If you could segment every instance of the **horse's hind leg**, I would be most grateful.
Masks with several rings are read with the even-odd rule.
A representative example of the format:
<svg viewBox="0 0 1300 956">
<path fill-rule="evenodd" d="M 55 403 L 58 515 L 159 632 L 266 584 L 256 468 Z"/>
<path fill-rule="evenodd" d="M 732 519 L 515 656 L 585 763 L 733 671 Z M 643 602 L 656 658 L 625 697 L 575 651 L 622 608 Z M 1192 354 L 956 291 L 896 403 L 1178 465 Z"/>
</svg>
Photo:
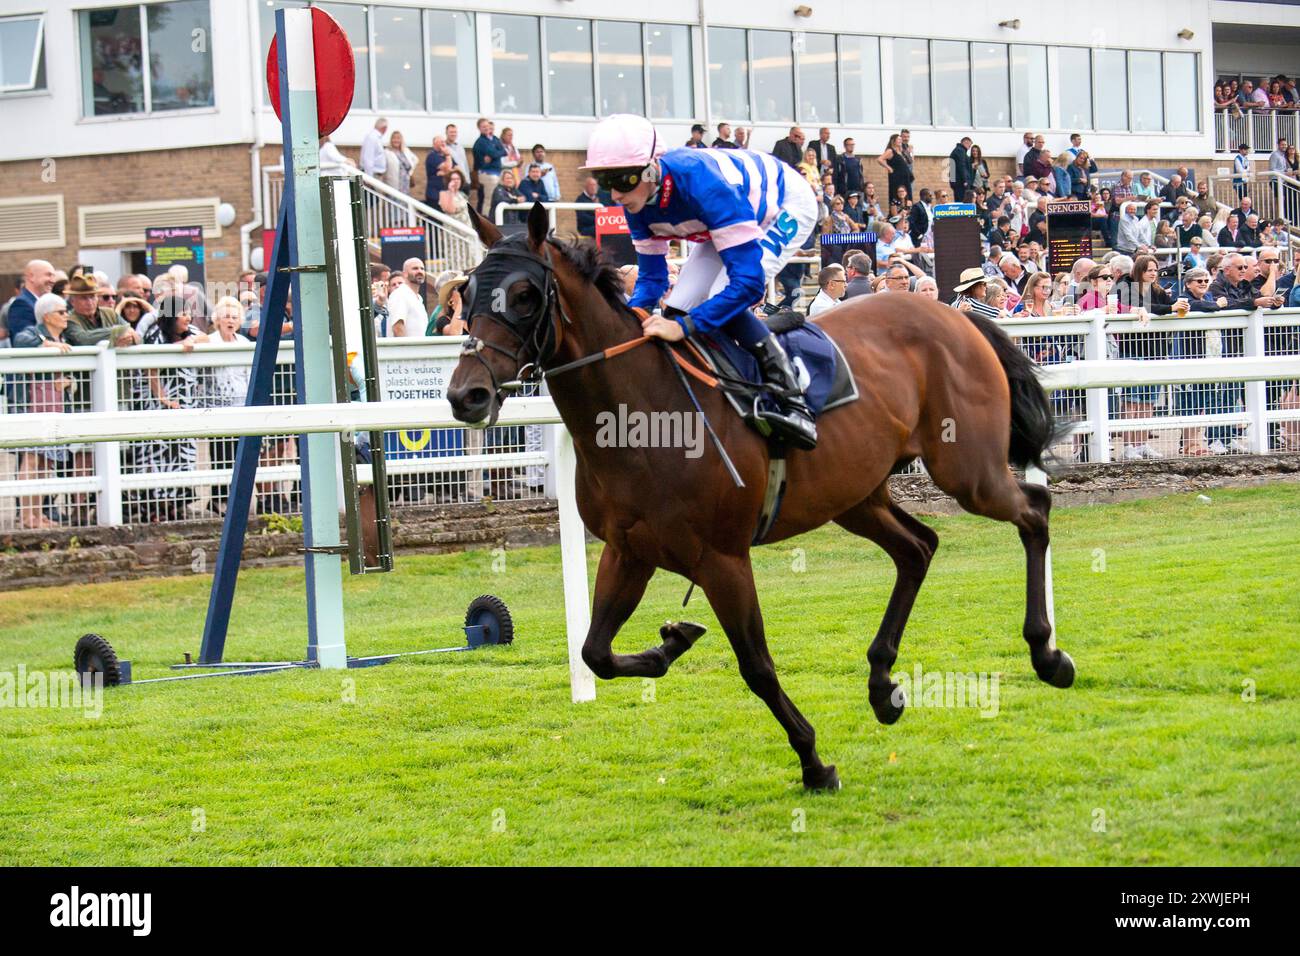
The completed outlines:
<svg viewBox="0 0 1300 956">
<path fill-rule="evenodd" d="M 1026 555 L 1026 609 L 1023 634 L 1030 649 L 1031 661 L 1040 679 L 1059 688 L 1071 687 L 1075 674 L 1074 664 L 1068 655 L 1056 648 L 1048 615 L 1045 583 L 1051 497 L 1047 487 L 1016 479 L 1004 464 L 985 470 L 971 467 L 968 463 L 937 461 L 933 465 L 927 458 L 927 465 L 937 485 L 955 498 L 964 509 L 972 513 L 1016 524 Z"/>
<path fill-rule="evenodd" d="M 896 566 L 896 580 L 884 617 L 868 651 L 870 674 L 868 684 L 869 700 L 878 720 L 885 725 L 895 723 L 903 712 L 905 701 L 891 677 L 891 669 L 898 656 L 900 641 L 916 597 L 938 545 L 937 533 L 889 500 L 888 484 L 883 484 L 867 499 L 834 520 L 847 530 L 876 542 L 889 554 Z"/>
<path fill-rule="evenodd" d="M 782 690 L 766 642 L 762 617 L 748 557 L 713 556 L 696 569 L 696 575 L 736 654 L 740 672 L 747 685 L 769 708 L 783 728 L 800 761 L 804 786 L 810 790 L 839 789 L 840 783 L 835 767 L 821 762 L 815 747 L 815 730 Z"/>
<path fill-rule="evenodd" d="M 612 653 L 612 642 L 619 630 L 635 610 L 655 569 L 650 565 L 607 545 L 602 552 L 597 574 L 591 623 L 582 653 L 584 661 L 597 677 L 604 679 L 619 677 L 662 677 L 673 661 L 684 653 L 706 630 L 699 625 L 688 622 L 666 624 L 660 630 L 662 644 L 641 653 L 625 655 Z"/>
<path fill-rule="evenodd" d="M 1030 647 L 1031 661 L 1040 679 L 1059 688 L 1066 688 L 1072 685 L 1075 675 L 1074 663 L 1069 655 L 1054 646 L 1052 625 L 1048 614 L 1046 590 L 1046 561 L 1049 539 L 1050 491 L 1044 486 L 1024 481 L 1016 481 L 1023 500 L 1018 519 L 1013 519 L 1019 530 L 1027 561 L 1026 608 L 1024 636 Z"/>
</svg>

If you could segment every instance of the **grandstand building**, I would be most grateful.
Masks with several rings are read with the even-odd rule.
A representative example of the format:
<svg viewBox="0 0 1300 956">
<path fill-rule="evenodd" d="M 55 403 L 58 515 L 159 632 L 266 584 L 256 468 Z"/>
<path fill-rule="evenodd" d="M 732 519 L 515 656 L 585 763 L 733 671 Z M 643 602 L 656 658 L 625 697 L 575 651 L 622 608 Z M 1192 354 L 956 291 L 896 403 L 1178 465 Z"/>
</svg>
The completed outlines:
<svg viewBox="0 0 1300 956">
<path fill-rule="evenodd" d="M 825 126 L 837 148 L 850 135 L 883 193 L 886 172 L 874 163 L 891 133 L 908 128 L 917 159 L 917 185 L 944 185 L 945 158 L 963 134 L 975 138 L 994 173 L 1010 171 L 1026 130 L 1045 134 L 1050 149 L 1061 151 L 1076 131 L 1101 168 L 1191 166 L 1199 177 L 1228 171 L 1240 138 L 1252 143 L 1254 161 L 1264 166 L 1279 134 L 1295 140 L 1296 111 L 1254 115 L 1238 122 L 1214 109 L 1215 78 L 1300 74 L 1300 3 L 1223 0 L 1095 1 L 1078 13 L 999 0 L 910 2 L 667 0 L 628 9 L 596 0 L 487 0 L 459 3 L 378 0 L 318 3 L 341 23 L 354 44 L 358 68 L 353 110 L 333 140 L 351 158 L 378 117 L 385 116 L 420 160 L 449 122 L 459 125 L 461 144 L 470 149 L 480 115 L 512 129 L 520 152 L 544 142 L 567 200 L 577 197 L 580 154 L 597 117 L 618 111 L 650 115 L 674 146 L 701 123 L 710 142 L 720 121 L 750 130 L 750 147 L 767 151 L 797 123 L 813 142 Z M 0 275 L 13 276 L 29 258 L 91 263 L 111 276 L 143 269 L 145 227 L 199 224 L 206 230 L 208 279 L 228 281 L 259 257 L 263 224 L 273 212 L 280 129 L 266 95 L 264 73 L 275 8 L 308 4 L 270 0 L 5 0 L 0 13 Z"/>
</svg>

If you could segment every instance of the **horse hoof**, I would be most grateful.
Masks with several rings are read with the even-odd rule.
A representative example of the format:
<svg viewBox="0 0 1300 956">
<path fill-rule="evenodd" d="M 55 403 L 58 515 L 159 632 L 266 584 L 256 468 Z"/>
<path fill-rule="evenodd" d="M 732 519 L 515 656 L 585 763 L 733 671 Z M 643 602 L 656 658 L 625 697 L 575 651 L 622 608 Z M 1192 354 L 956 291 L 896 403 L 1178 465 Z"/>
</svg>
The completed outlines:
<svg viewBox="0 0 1300 956">
<path fill-rule="evenodd" d="M 803 783 L 806 790 L 813 791 L 835 791 L 841 789 L 841 783 L 834 765 L 803 769 Z"/>
<path fill-rule="evenodd" d="M 1073 684 L 1075 677 L 1075 666 L 1071 658 L 1066 652 L 1058 650 L 1059 658 L 1057 667 L 1053 675 L 1046 681 L 1052 686 L 1063 689 L 1068 688 Z"/>
<path fill-rule="evenodd" d="M 891 684 L 888 694 L 882 699 L 878 700 L 872 695 L 870 700 L 879 724 L 890 725 L 896 723 L 901 716 L 906 706 L 906 695 L 904 690 L 896 684 Z"/>
<path fill-rule="evenodd" d="M 704 626 L 694 622 L 686 621 L 674 622 L 668 621 L 660 629 L 661 640 L 666 641 L 670 638 L 675 638 L 685 643 L 688 648 L 694 644 L 708 629 Z"/>
</svg>

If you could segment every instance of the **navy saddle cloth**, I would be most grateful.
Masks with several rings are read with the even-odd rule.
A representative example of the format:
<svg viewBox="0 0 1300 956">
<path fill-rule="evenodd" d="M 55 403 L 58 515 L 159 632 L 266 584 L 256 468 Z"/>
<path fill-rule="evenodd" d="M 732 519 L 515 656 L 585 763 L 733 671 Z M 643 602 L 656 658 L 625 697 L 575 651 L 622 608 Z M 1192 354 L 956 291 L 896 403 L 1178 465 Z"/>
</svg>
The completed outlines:
<svg viewBox="0 0 1300 956">
<path fill-rule="evenodd" d="M 766 322 L 778 338 L 798 373 L 808 406 L 815 416 L 858 399 L 857 385 L 846 360 L 835 342 L 819 327 L 805 322 L 799 313 L 786 312 L 769 317 Z M 752 415 L 756 401 L 766 403 L 773 401 L 761 387 L 761 372 L 756 358 L 725 335 L 698 334 L 692 339 L 709 361 L 714 371 L 724 377 L 723 390 L 738 413 L 747 418 Z M 750 383 L 751 387 L 735 384 L 735 380 Z"/>
</svg>

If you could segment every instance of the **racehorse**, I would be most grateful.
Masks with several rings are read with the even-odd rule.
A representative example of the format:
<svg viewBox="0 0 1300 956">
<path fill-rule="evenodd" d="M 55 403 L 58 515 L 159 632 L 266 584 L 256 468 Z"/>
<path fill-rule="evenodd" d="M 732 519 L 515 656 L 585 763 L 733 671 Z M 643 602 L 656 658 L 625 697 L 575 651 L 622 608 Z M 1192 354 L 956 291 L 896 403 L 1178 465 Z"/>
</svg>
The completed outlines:
<svg viewBox="0 0 1300 956">
<path fill-rule="evenodd" d="M 576 501 L 586 527 L 603 542 L 583 660 L 599 678 L 662 676 L 705 630 L 687 621 L 662 627 L 660 644 L 637 654 L 614 653 L 612 640 L 637 607 L 656 568 L 679 574 L 702 589 L 730 641 L 745 683 L 770 708 L 799 758 L 805 788 L 838 789 L 838 773 L 817 755 L 814 729 L 783 691 L 768 649 L 749 555 L 769 472 L 769 444 L 734 413 L 718 390 L 699 389 L 698 401 L 745 483 L 737 488 L 717 453 L 685 458 L 680 448 L 619 448 L 598 440 L 598 415 L 619 409 L 692 414 L 695 408 L 672 367 L 669 347 L 628 347 L 642 335 L 639 320 L 622 302 L 622 279 L 591 245 L 548 236 L 548 215 L 538 203 L 528 215 L 527 233 L 508 237 L 476 214 L 473 224 L 488 249 L 463 297 L 470 335 L 446 393 L 457 420 L 482 428 L 494 423 L 512 382 L 548 368 L 551 395 L 573 439 L 577 458 Z M 896 563 L 896 580 L 882 622 L 869 648 L 868 699 L 880 723 L 893 724 L 906 703 L 891 674 L 908 616 L 938 544 L 938 534 L 891 501 L 888 477 L 919 457 L 935 484 L 968 511 L 1016 525 L 1027 557 L 1027 599 L 1023 631 L 1038 678 L 1056 687 L 1070 687 L 1076 673 L 1070 657 L 1055 646 L 1047 609 L 1044 580 L 1051 498 L 1047 488 L 1017 479 L 1008 464 L 1042 466 L 1042 455 L 1059 434 L 1033 364 L 994 322 L 916 295 L 890 294 L 857 297 L 816 318 L 838 345 L 856 377 L 860 398 L 821 416 L 816 450 L 790 452 L 784 504 L 764 543 L 780 541 L 832 522 L 881 546 Z"/>
</svg>

